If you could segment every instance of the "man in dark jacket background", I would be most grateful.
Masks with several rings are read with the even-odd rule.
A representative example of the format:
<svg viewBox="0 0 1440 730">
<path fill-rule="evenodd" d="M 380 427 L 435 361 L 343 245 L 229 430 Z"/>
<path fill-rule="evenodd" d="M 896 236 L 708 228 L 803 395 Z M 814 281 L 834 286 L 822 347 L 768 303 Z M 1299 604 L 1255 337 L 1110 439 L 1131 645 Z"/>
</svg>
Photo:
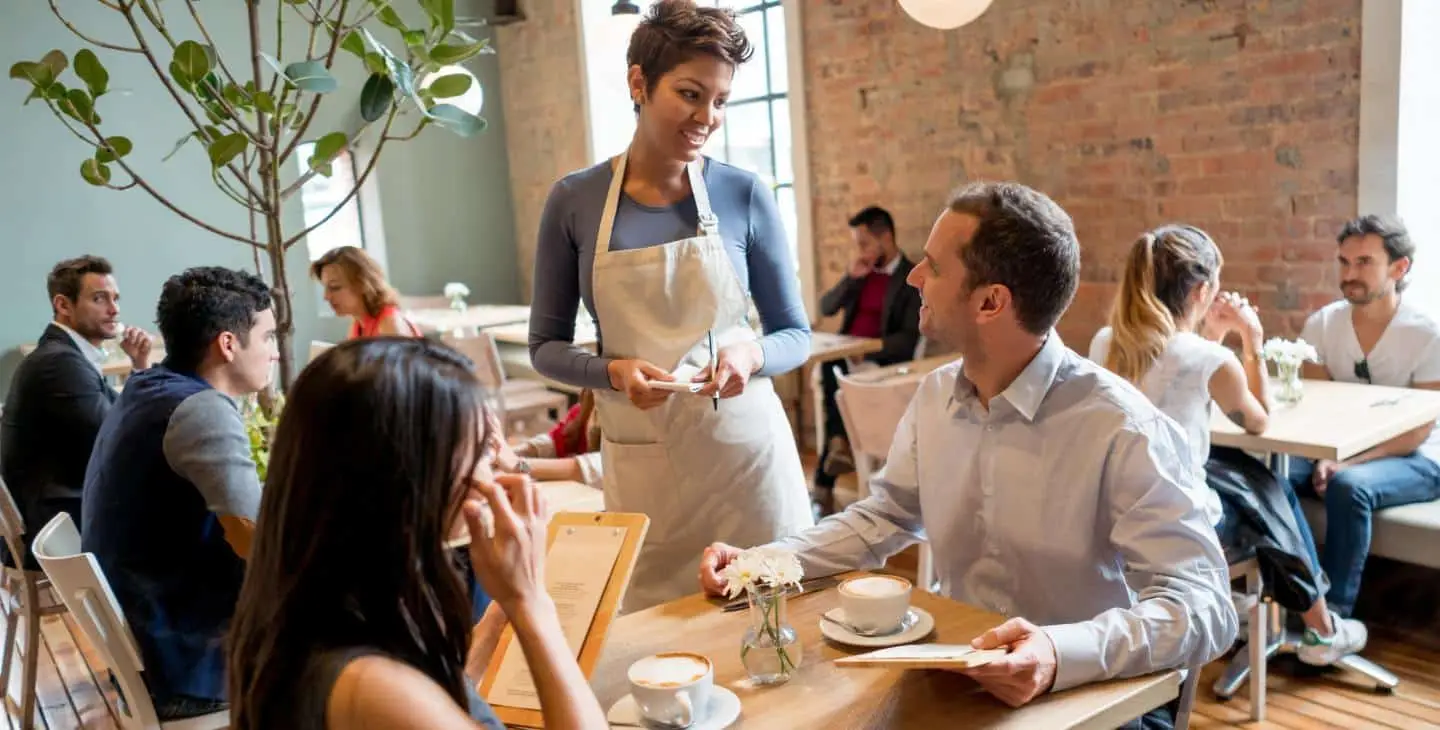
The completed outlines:
<svg viewBox="0 0 1440 730">
<path fill-rule="evenodd" d="M 0 422 L 0 473 L 14 496 L 24 518 L 27 542 L 59 512 L 68 512 L 79 525 L 82 488 L 86 469 L 98 431 L 118 394 L 106 382 L 101 370 L 107 356 L 102 347 L 104 341 L 120 337 L 120 346 L 137 370 L 148 368 L 152 345 L 148 333 L 136 328 L 122 329 L 119 319 L 119 293 L 110 263 L 104 258 L 89 255 L 58 262 L 46 279 L 54 318 L 39 338 L 36 349 L 21 361 L 13 377 Z"/>
<path fill-rule="evenodd" d="M 821 297 L 820 308 L 823 316 L 831 316 L 843 310 L 842 334 L 883 339 L 883 348 L 865 359 L 882 366 L 913 360 L 919 340 L 919 313 L 921 302 L 918 290 L 908 285 L 905 280 L 914 265 L 900 250 L 896 242 L 893 216 L 882 208 L 872 206 L 859 211 L 848 221 L 856 251 L 844 278 Z M 827 492 L 834 486 L 835 477 L 853 470 L 853 460 L 835 399 L 838 383 L 832 368 L 836 366 L 848 373 L 848 364 L 843 360 L 821 366 L 822 387 L 825 404 L 824 442 L 815 477 L 815 486 Z"/>
</svg>

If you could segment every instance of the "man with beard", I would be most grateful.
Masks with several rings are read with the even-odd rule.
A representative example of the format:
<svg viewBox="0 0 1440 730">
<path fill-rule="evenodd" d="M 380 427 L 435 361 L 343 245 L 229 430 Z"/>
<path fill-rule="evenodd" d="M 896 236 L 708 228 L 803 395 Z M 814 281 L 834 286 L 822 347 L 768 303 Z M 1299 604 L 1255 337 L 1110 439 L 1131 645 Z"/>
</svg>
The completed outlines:
<svg viewBox="0 0 1440 730">
<path fill-rule="evenodd" d="M 1300 336 L 1317 349 L 1321 363 L 1305 363 L 1305 377 L 1407 388 L 1440 389 L 1440 325 L 1403 295 L 1416 248 L 1402 224 L 1374 215 L 1365 215 L 1346 224 L 1338 235 L 1338 262 L 1343 298 L 1310 315 Z M 1434 433 L 1434 424 L 1427 424 L 1340 462 L 1292 460 L 1290 476 L 1297 492 L 1325 500 L 1327 516 L 1321 564 L 1332 581 L 1327 598 L 1333 609 L 1345 617 L 1353 610 L 1371 540 L 1374 510 L 1440 498 L 1440 434 Z"/>
<path fill-rule="evenodd" d="M 133 327 L 122 332 L 118 319 L 120 294 L 109 261 L 97 256 L 83 256 L 59 262 L 48 275 L 47 286 L 54 319 L 45 329 L 34 351 L 22 360 L 13 377 L 0 428 L 0 472 L 20 507 L 27 536 L 32 536 L 59 512 L 69 512 L 78 525 L 81 518 L 81 495 L 86 468 L 100 425 L 118 396 L 101 375 L 106 354 L 101 347 L 106 340 L 121 338 L 120 346 L 137 370 L 148 368 L 152 342 L 146 332 Z"/>
</svg>

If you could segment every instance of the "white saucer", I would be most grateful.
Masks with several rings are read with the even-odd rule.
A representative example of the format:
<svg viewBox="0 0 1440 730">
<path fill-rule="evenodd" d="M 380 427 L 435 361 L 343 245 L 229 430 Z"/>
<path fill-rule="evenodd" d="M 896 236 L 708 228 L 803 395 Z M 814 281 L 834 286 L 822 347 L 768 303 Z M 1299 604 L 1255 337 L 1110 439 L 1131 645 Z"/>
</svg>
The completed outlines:
<svg viewBox="0 0 1440 730">
<path fill-rule="evenodd" d="M 741 711 L 741 701 L 735 693 L 726 687 L 716 685 L 712 688 L 708 711 L 705 716 L 694 722 L 685 730 L 723 730 L 727 728 L 739 718 Z M 647 728 L 656 727 L 640 718 L 638 708 L 632 696 L 628 693 L 611 707 L 607 714 L 607 721 L 613 723 L 612 727 L 636 727 Z"/>
<path fill-rule="evenodd" d="M 909 610 L 916 618 L 908 630 L 884 636 L 863 636 L 852 632 L 834 623 L 820 619 L 819 624 L 822 635 L 834 641 L 849 645 L 867 647 L 888 647 L 910 643 L 923 638 L 932 632 L 935 626 L 934 617 L 925 610 L 917 606 L 911 606 Z M 835 607 L 825 614 L 836 620 L 845 621 L 845 616 L 843 608 Z"/>
</svg>

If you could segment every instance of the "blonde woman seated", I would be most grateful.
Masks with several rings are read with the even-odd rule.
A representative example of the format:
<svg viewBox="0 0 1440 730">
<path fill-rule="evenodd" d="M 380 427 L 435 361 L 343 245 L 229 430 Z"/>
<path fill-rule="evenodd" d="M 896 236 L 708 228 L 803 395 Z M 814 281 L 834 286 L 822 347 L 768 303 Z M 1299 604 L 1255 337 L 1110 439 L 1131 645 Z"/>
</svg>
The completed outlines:
<svg viewBox="0 0 1440 730">
<path fill-rule="evenodd" d="M 570 650 L 544 580 L 548 511 L 539 490 L 525 477 L 492 477 L 483 394 L 471 361 L 441 343 L 426 339 L 384 337 L 347 341 L 323 353 L 300 374 L 279 427 L 258 522 L 259 529 L 231 630 L 228 662 L 232 725 L 236 730 L 453 730 L 503 727 L 475 690 L 507 620 L 514 629 L 534 678 L 546 728 L 570 730 L 608 727 L 600 706 Z M 457 534 L 462 518 L 469 528 L 471 562 L 494 603 L 474 629 L 464 582 L 445 540 Z"/>
<path fill-rule="evenodd" d="M 495 468 L 503 472 L 528 474 L 538 481 L 575 481 L 600 490 L 603 485 L 603 468 L 599 449 L 600 437 L 598 421 L 595 417 L 593 392 L 587 389 L 582 391 L 578 403 L 547 433 L 538 435 L 519 445 L 497 444 L 497 456 Z"/>
<path fill-rule="evenodd" d="M 1239 450 L 1210 447 L 1210 405 L 1213 400 L 1234 423 L 1254 435 L 1265 431 L 1271 406 L 1267 374 L 1259 354 L 1265 334 L 1255 309 L 1237 293 L 1218 293 L 1222 258 L 1214 241 L 1200 229 L 1184 225 L 1166 225 L 1145 234 L 1132 245 L 1109 326 L 1097 333 L 1090 346 L 1090 358 L 1135 384 L 1160 410 L 1178 423 L 1188 436 L 1193 469 L 1200 470 L 1210 488 L 1204 496 L 1222 545 L 1232 562 L 1253 554 L 1260 564 L 1267 594 L 1284 607 L 1302 613 L 1306 631 L 1298 657 L 1308 664 L 1327 665 L 1364 647 L 1368 636 L 1364 624 L 1337 616 L 1323 599 L 1328 587 L 1309 528 L 1293 490 L 1263 464 Z M 1220 343 L 1232 332 L 1240 338 L 1241 358 Z"/>
<path fill-rule="evenodd" d="M 342 246 L 331 250 L 311 264 L 311 276 L 322 284 L 325 299 L 337 316 L 350 316 L 353 321 L 347 338 L 370 337 L 382 335 L 423 336 L 423 332 L 400 312 L 398 295 L 388 283 L 378 263 L 361 249 L 350 246 Z"/>
</svg>

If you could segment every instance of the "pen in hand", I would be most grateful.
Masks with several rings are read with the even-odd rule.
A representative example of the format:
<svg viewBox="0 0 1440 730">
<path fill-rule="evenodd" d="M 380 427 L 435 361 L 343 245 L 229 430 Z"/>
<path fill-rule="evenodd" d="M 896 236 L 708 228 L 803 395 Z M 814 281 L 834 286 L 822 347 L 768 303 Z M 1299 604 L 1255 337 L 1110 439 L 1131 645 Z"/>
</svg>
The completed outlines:
<svg viewBox="0 0 1440 730">
<path fill-rule="evenodd" d="M 716 381 L 717 375 L 717 360 L 713 334 L 713 330 L 707 330 L 707 336 L 710 358 L 710 367 L 712 383 Z M 715 411 L 718 411 L 719 394 L 717 389 L 712 395 L 712 406 Z"/>
</svg>

